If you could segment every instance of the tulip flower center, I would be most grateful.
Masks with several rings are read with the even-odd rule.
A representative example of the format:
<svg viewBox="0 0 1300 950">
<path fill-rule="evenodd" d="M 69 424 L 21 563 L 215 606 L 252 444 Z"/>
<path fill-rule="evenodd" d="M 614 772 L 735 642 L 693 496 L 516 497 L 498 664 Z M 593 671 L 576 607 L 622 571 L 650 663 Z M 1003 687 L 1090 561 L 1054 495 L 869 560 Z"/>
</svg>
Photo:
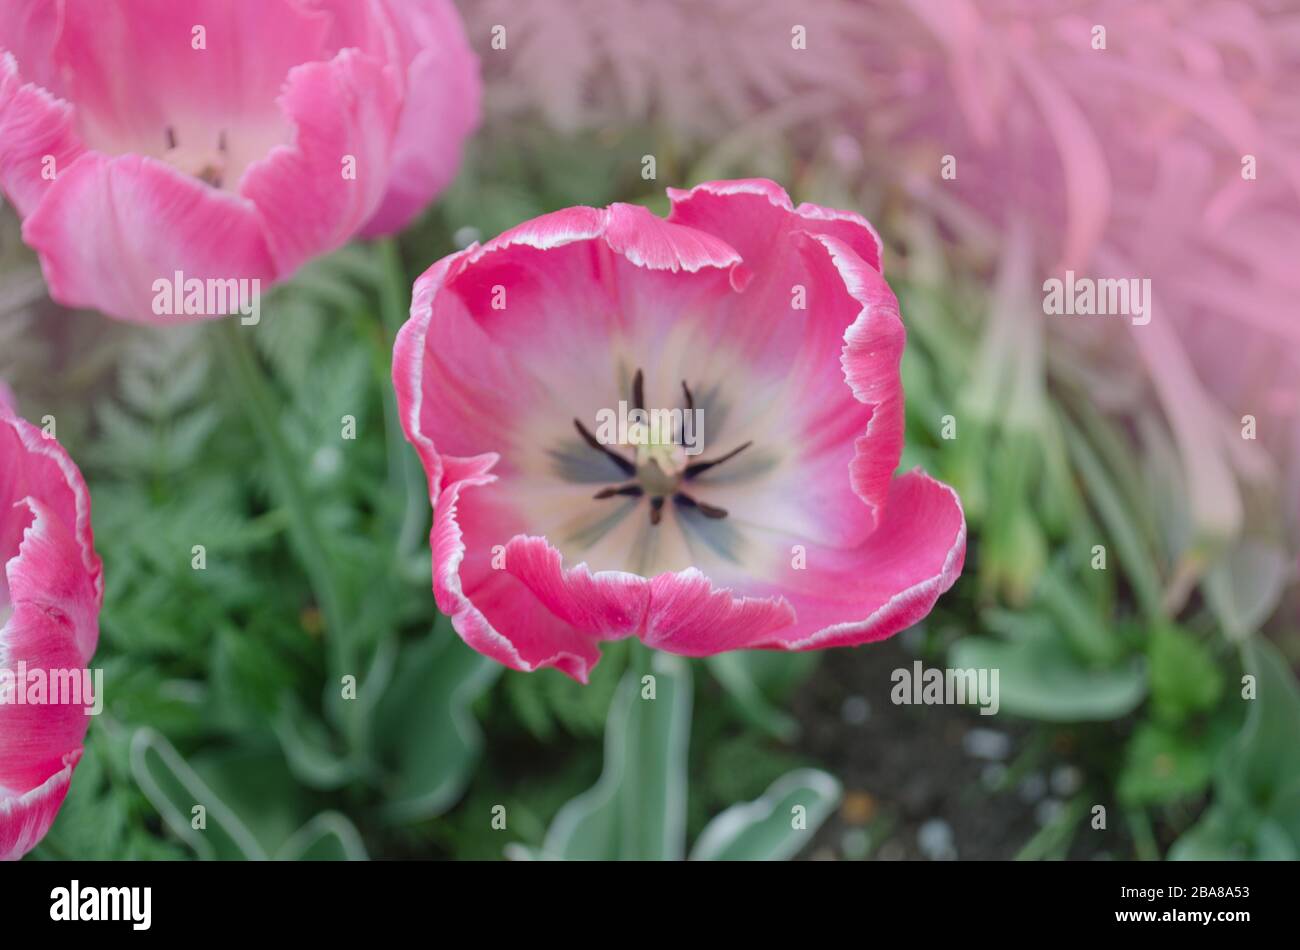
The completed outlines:
<svg viewBox="0 0 1300 950">
<path fill-rule="evenodd" d="M 205 147 L 199 144 L 181 143 L 174 128 L 169 125 L 165 130 L 166 149 L 161 156 L 164 161 L 186 174 L 193 176 L 218 189 L 223 188 L 228 162 L 228 150 L 225 132 L 220 133 L 213 147 Z"/>
<path fill-rule="evenodd" d="M 650 524 L 657 525 L 661 522 L 664 508 L 670 498 L 679 509 L 691 509 L 708 518 L 721 519 L 729 515 L 726 509 L 698 501 L 685 490 L 693 479 L 738 455 L 753 443 L 747 442 L 716 459 L 691 462 L 681 438 L 681 432 L 668 424 L 668 411 L 646 413 L 643 372 L 638 369 L 633 380 L 631 404 L 639 417 L 626 427 L 626 440 L 610 446 L 598 439 L 575 417 L 574 426 L 588 446 L 610 459 L 630 480 L 603 488 L 592 497 L 597 500 L 624 497 L 647 498 Z M 684 380 L 681 385 L 685 400 L 684 413 L 695 413 L 694 398 L 688 385 Z"/>
</svg>

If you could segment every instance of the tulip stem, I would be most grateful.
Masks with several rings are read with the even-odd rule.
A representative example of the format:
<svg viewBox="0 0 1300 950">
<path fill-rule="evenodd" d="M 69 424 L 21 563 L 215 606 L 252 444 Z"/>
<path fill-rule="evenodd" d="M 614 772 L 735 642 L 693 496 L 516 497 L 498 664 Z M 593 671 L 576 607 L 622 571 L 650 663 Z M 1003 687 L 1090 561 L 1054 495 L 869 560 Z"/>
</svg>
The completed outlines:
<svg viewBox="0 0 1300 950">
<path fill-rule="evenodd" d="M 652 673 L 653 650 L 638 639 L 634 637 L 630 639 L 630 653 L 628 657 L 628 670 L 632 673 L 636 683 L 636 688 L 640 690 L 642 677 Z"/>
<path fill-rule="evenodd" d="M 395 237 L 378 241 L 378 252 L 383 268 L 383 279 L 380 285 L 380 313 L 385 333 L 381 362 L 385 377 L 382 382 L 386 442 L 390 485 L 405 501 L 401 524 L 396 541 L 396 549 L 400 562 L 413 556 L 419 549 L 428 527 L 428 496 L 424 473 L 415 454 L 407 444 L 401 425 L 395 392 L 389 376 L 395 338 L 406 320 L 412 289 L 402 262 L 400 247 Z"/>
<path fill-rule="evenodd" d="M 327 643 L 331 644 L 337 672 L 358 674 L 348 642 L 344 611 L 326 553 L 328 546 L 314 514 L 314 508 L 301 475 L 302 467 L 284 436 L 270 383 L 250 348 L 238 321 L 226 318 L 217 329 L 218 351 L 234 384 L 241 395 L 240 402 L 269 459 L 278 494 L 289 515 L 288 530 L 325 622 Z"/>
</svg>

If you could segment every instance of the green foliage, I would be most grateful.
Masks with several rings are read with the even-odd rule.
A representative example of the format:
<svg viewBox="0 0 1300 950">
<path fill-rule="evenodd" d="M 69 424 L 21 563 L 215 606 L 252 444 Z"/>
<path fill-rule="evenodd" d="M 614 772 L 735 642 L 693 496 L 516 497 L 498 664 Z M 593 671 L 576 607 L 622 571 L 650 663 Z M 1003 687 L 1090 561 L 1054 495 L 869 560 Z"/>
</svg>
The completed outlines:
<svg viewBox="0 0 1300 950">
<path fill-rule="evenodd" d="M 691 860 L 780 860 L 792 857 L 804 846 L 807 836 L 818 828 L 838 804 L 841 796 L 840 784 L 833 777 L 819 770 L 805 769 L 789 773 L 773 783 L 759 800 L 731 807 L 717 816 L 700 835 L 691 853 Z"/>
<path fill-rule="evenodd" d="M 1189 634 L 1172 625 L 1160 625 L 1153 631 L 1148 651 L 1151 668 L 1152 711 L 1156 718 L 1172 724 L 1181 723 L 1193 714 L 1211 709 L 1220 697 L 1223 685 L 1217 665 L 1208 648 Z"/>
<path fill-rule="evenodd" d="M 605 764 L 598 784 L 560 809 L 541 848 L 541 857 L 558 859 L 602 860 L 607 859 L 672 860 L 684 857 L 687 793 L 687 753 L 691 721 L 692 685 L 689 665 L 679 658 L 659 654 L 645 677 L 630 672 L 621 682 L 610 712 L 605 740 Z"/>
<path fill-rule="evenodd" d="M 1242 698 L 1249 706 L 1241 731 L 1224 747 L 1214 772 L 1216 799 L 1197 824 L 1171 847 L 1170 857 L 1177 859 L 1254 859 L 1294 860 L 1300 857 L 1300 758 L 1296 754 L 1297 737 L 1300 733 L 1300 691 L 1283 657 L 1268 643 L 1259 640 L 1245 647 L 1244 667 L 1253 681 L 1253 693 L 1243 683 Z"/>
<path fill-rule="evenodd" d="M 957 642 L 950 653 L 950 664 L 957 669 L 998 669 L 1001 710 L 1008 713 L 1052 722 L 1107 721 L 1125 716 L 1137 707 L 1146 692 L 1146 677 L 1142 662 L 1136 658 L 1110 669 L 1090 669 L 1073 656 L 1056 636 L 1033 636 L 1019 641 L 999 642 L 984 638 L 967 638 Z"/>
<path fill-rule="evenodd" d="M 762 651 L 736 651 L 713 656 L 707 662 L 709 670 L 726 690 L 737 709 L 747 722 L 773 737 L 785 740 L 794 739 L 798 734 L 798 726 L 793 718 L 781 710 L 780 704 L 796 685 L 812 673 L 818 663 L 819 653 L 804 653 L 791 656 Z"/>
<path fill-rule="evenodd" d="M 678 860 L 686 856 L 689 745 L 692 714 L 690 666 L 684 659 L 657 653 L 647 666 L 644 647 L 635 649 L 638 662 L 620 683 L 609 712 L 603 770 L 597 784 L 561 807 L 538 849 L 514 844 L 507 853 L 518 859 L 581 860 Z M 786 859 L 802 849 L 840 800 L 840 783 L 822 771 L 804 768 L 778 779 L 759 800 L 727 808 L 706 826 L 690 855 L 693 860 Z"/>
</svg>

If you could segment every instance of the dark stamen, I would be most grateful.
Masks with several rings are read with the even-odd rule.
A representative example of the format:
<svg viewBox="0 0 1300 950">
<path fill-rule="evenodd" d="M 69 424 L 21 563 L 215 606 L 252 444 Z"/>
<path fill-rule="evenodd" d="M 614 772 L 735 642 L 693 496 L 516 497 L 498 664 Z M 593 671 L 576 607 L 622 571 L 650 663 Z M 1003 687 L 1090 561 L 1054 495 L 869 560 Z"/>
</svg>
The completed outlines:
<svg viewBox="0 0 1300 950">
<path fill-rule="evenodd" d="M 633 408 L 639 410 L 644 410 L 645 406 L 644 393 L 644 376 L 642 370 L 638 369 L 634 377 L 632 391 Z"/>
<path fill-rule="evenodd" d="M 226 132 L 225 130 L 221 130 L 218 137 L 218 151 L 223 155 L 227 153 L 228 149 Z"/>
<path fill-rule="evenodd" d="M 684 479 L 691 479 L 714 467 L 723 463 L 733 458 L 752 445 L 752 441 L 748 441 L 718 459 L 694 463 L 685 468 L 683 475 Z"/>
<path fill-rule="evenodd" d="M 658 525 L 662 518 L 662 512 L 665 500 L 664 496 L 653 496 L 650 501 L 650 521 L 652 525 Z"/>
<path fill-rule="evenodd" d="M 168 148 L 173 150 L 177 148 L 177 139 L 174 128 L 171 126 L 167 126 L 164 131 L 166 143 Z"/>
<path fill-rule="evenodd" d="M 605 488 L 597 492 L 593 497 L 595 499 L 605 499 L 617 496 L 623 496 L 640 497 L 643 493 L 642 486 L 635 484 L 620 486 L 613 486 Z"/>
<path fill-rule="evenodd" d="M 695 407 L 693 395 L 686 382 L 683 380 L 681 384 L 686 400 L 686 407 L 688 412 L 693 412 Z"/>
<path fill-rule="evenodd" d="M 695 508 L 706 517 L 714 519 L 721 519 L 728 516 L 728 510 L 701 502 L 682 492 L 678 492 L 673 496 L 675 503 L 683 507 Z"/>
<path fill-rule="evenodd" d="M 589 446 L 603 454 L 617 465 L 623 473 L 629 476 L 635 474 L 635 466 L 628 460 L 602 444 L 587 430 L 576 417 L 573 421 L 576 429 Z"/>
</svg>

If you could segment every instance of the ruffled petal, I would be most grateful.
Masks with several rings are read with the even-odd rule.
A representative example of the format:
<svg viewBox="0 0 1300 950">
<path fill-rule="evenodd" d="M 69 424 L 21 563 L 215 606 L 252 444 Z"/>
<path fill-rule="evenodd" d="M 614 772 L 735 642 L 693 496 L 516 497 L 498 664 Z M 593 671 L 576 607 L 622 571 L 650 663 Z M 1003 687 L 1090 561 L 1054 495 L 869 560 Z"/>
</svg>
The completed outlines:
<svg viewBox="0 0 1300 950">
<path fill-rule="evenodd" d="M 81 754 L 79 750 L 68 755 L 60 769 L 52 774 L 41 784 L 19 795 L 7 795 L 0 790 L 0 860 L 9 861 L 18 860 L 38 844 L 52 825 L 69 789 L 73 772 Z"/>
<path fill-rule="evenodd" d="M 23 226 L 23 239 L 38 252 L 52 297 L 68 306 L 92 307 L 129 321 L 168 325 L 200 318 L 194 315 L 155 313 L 156 281 L 172 282 L 179 271 L 185 280 L 259 280 L 269 283 L 275 272 L 264 241 L 257 211 L 248 200 L 210 187 L 158 161 L 137 156 L 108 157 L 89 152 L 61 174 Z"/>
<path fill-rule="evenodd" d="M 789 560 L 782 576 L 772 583 L 754 585 L 751 594 L 784 597 L 794 606 L 798 622 L 758 645 L 792 651 L 854 645 L 887 638 L 926 617 L 941 594 L 950 588 L 962 571 L 966 544 L 966 526 L 960 502 L 954 490 L 917 470 L 894 479 L 879 527 L 864 544 L 851 551 L 807 546 L 803 558 Z"/>
<path fill-rule="evenodd" d="M 73 112 L 70 106 L 33 83 L 25 83 L 19 73 L 17 61 L 11 53 L 0 51 L 0 190 L 9 197 L 20 216 L 30 215 L 61 173 L 85 150 L 75 129 Z"/>
<path fill-rule="evenodd" d="M 50 690 L 71 684 L 68 676 L 84 677 L 98 640 L 98 614 L 103 597 L 102 571 L 93 547 L 88 493 L 79 473 L 62 449 L 35 427 L 14 416 L 7 404 L 0 403 L 0 592 L 0 668 L 6 671 L 0 690 L 28 689 L 20 674 L 46 673 L 46 694 L 42 703 L 19 703 L 10 695 L 0 705 L 0 859 L 17 859 L 32 848 L 48 830 L 65 795 L 89 722 L 84 706 Z M 82 703 L 91 703 L 94 687 L 83 678 L 76 683 L 78 690 L 91 685 L 92 693 L 79 696 Z"/>
<path fill-rule="evenodd" d="M 727 651 L 768 645 L 778 632 L 795 623 L 795 611 L 783 597 L 755 597 L 739 596 L 730 590 L 717 588 L 701 571 L 690 569 L 681 572 L 660 575 L 653 580 L 649 616 L 642 637 L 648 646 L 687 656 L 705 656 Z"/>
<path fill-rule="evenodd" d="M 454 629 L 471 647 L 514 669 L 530 671 L 551 666 L 584 683 L 601 656 L 597 641 L 548 610 L 524 584 L 506 570 L 495 567 L 491 560 L 499 554 L 487 542 L 494 536 L 488 509 L 474 509 L 475 491 L 493 479 L 486 471 L 490 461 L 475 474 L 443 485 L 431 535 L 434 570 L 434 592 L 440 609 L 450 616 Z M 461 530 L 461 517 L 471 534 Z"/>
<path fill-rule="evenodd" d="M 783 253 L 781 235 L 793 228 L 817 234 L 828 234 L 846 243 L 866 262 L 878 271 L 882 271 L 882 244 L 876 231 L 864 217 L 853 212 L 828 209 L 808 202 L 794 207 L 787 193 L 777 183 L 764 179 L 734 180 L 706 182 L 688 190 L 669 188 L 668 195 L 672 202 L 670 220 L 716 234 L 737 248 L 750 266 L 757 270 L 773 270 L 770 259 Z"/>
<path fill-rule="evenodd" d="M 561 554 L 543 538 L 515 535 L 505 546 L 504 555 L 505 569 L 528 587 L 546 609 L 577 630 L 599 639 L 618 639 L 640 631 L 644 624 L 650 597 L 650 583 L 638 575 L 617 571 L 591 572 L 584 563 L 565 570 Z"/>
<path fill-rule="evenodd" d="M 94 550 L 89 491 L 77 467 L 56 440 L 46 437 L 42 430 L 15 415 L 12 410 L 11 395 L 6 388 L 0 392 L 0 564 L 15 554 L 31 519 L 28 514 L 13 514 L 28 499 L 50 513 L 50 522 L 62 525 L 74 541 L 79 570 L 88 580 L 93 612 L 97 614 L 102 595 L 102 565 Z M 93 653 L 96 638 L 93 633 L 80 638 L 82 652 L 87 661 Z M 9 590 L 5 581 L 0 593 Z"/>
<path fill-rule="evenodd" d="M 0 7 L 0 52 L 7 51 L 17 59 L 18 67 L 28 82 L 32 82 L 59 97 L 65 95 L 55 60 L 55 47 L 61 27 L 62 13 L 59 0 L 6 0 Z"/>
<path fill-rule="evenodd" d="M 78 679 L 89 662 L 97 639 L 98 600 L 91 580 L 78 560 L 78 549 L 69 532 L 47 507 L 28 499 L 31 519 L 17 556 L 5 565 L 13 610 L 0 635 L 1 668 L 17 677 L 20 671 L 74 671 Z M 89 720 L 83 705 L 50 701 L 39 704 L 18 704 L 11 695 L 0 707 L 0 795 L 5 790 L 26 790 L 44 782 L 69 753 L 80 750 Z M 26 683 L 5 683 L 0 688 L 25 689 Z"/>
<path fill-rule="evenodd" d="M 288 275 L 308 259 L 343 245 L 374 214 L 387 189 L 392 165 L 390 150 L 401 110 L 401 89 L 382 62 L 353 50 L 344 50 L 327 63 L 307 63 L 293 68 L 280 101 L 285 114 L 296 128 L 294 144 L 275 148 L 269 156 L 247 168 L 238 191 L 254 202 L 261 216 L 269 249 L 279 275 Z"/>
<path fill-rule="evenodd" d="M 388 187 L 377 211 L 363 229 L 363 235 L 372 236 L 400 231 L 450 183 L 461 162 L 464 143 L 479 123 L 482 96 L 478 59 L 470 47 L 462 21 L 450 0 L 386 0 L 385 6 L 396 25 L 400 45 L 399 55 L 406 68 L 406 94 L 391 157 L 392 170 Z"/>
</svg>

